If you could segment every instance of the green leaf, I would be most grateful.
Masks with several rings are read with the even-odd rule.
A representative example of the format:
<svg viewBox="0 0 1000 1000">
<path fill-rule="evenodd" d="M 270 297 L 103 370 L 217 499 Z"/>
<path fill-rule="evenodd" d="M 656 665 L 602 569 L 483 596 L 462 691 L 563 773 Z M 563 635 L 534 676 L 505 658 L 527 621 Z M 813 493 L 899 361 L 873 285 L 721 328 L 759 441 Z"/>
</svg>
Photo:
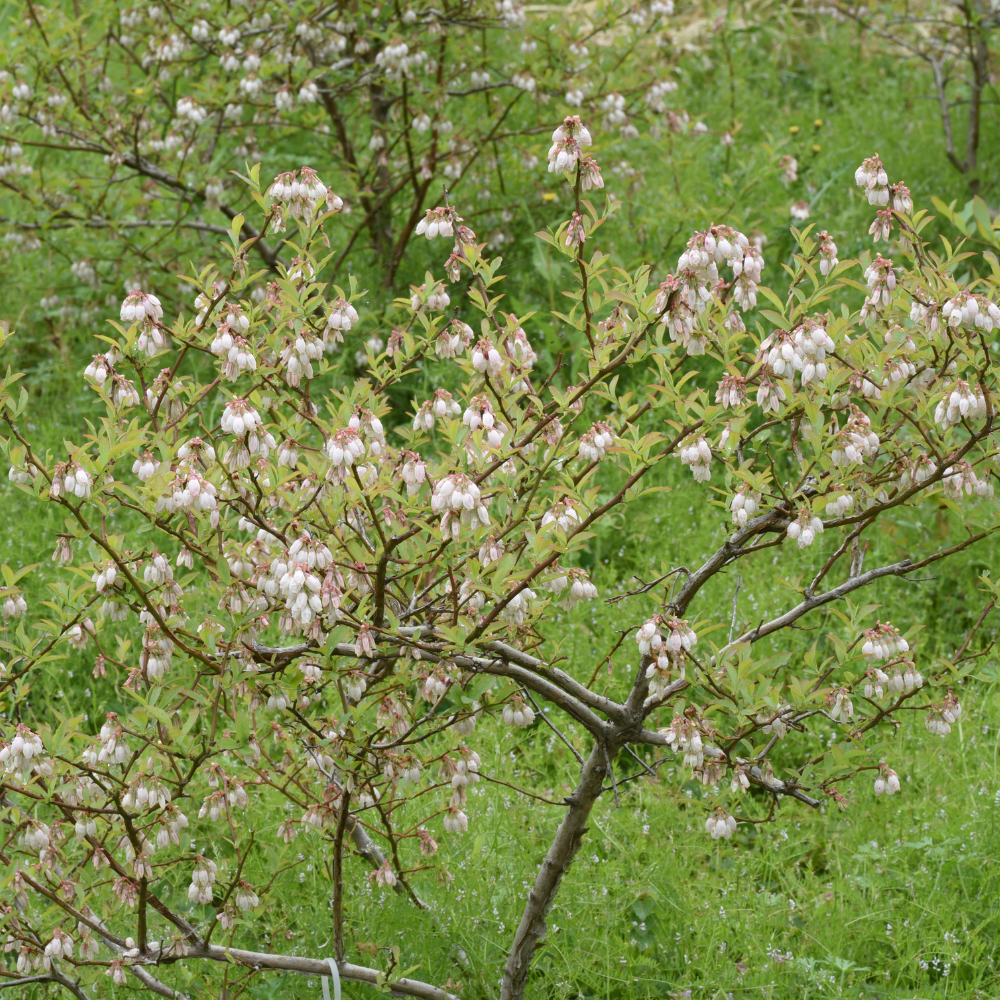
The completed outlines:
<svg viewBox="0 0 1000 1000">
<path fill-rule="evenodd" d="M 236 715 L 235 726 L 236 734 L 238 739 L 241 744 L 246 744 L 249 740 L 251 730 L 249 717 L 244 711 L 238 711 Z"/>
<path fill-rule="evenodd" d="M 988 206 L 979 196 L 975 196 L 972 201 L 973 213 L 978 225 L 979 230 L 982 236 L 994 245 L 998 245 L 996 234 L 993 227 L 993 223 Z"/>
<path fill-rule="evenodd" d="M 768 286 L 760 285 L 758 288 L 758 292 L 766 298 L 784 315 L 785 305 L 781 300 Z"/>
</svg>

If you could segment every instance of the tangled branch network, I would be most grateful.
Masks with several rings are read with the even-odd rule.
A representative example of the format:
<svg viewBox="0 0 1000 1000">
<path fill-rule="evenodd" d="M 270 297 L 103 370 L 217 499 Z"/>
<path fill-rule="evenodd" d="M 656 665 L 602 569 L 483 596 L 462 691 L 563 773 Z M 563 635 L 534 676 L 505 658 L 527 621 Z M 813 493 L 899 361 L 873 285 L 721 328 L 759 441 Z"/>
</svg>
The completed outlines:
<svg viewBox="0 0 1000 1000">
<path fill-rule="evenodd" d="M 997 263 L 937 253 L 920 237 L 929 220 L 873 156 L 855 179 L 879 215 L 872 234 L 891 256 L 840 262 L 830 235 L 800 232 L 785 298 L 761 284 L 765 262 L 756 243 L 728 224 L 695 233 L 664 280 L 614 267 L 595 244 L 616 203 L 591 203 L 604 183 L 582 120 L 570 116 L 553 131 L 549 167 L 571 187 L 571 217 L 540 236 L 576 275 L 563 311 L 546 318 L 581 358 L 571 373 L 531 343 L 543 320 L 501 311 L 501 264 L 448 200 L 426 212 L 415 231 L 443 248 L 440 270 L 393 304 L 391 332 L 382 331 L 354 277 L 344 288 L 323 280 L 346 204 L 307 166 L 262 184 L 256 167 L 244 181 L 253 237 L 234 221 L 229 257 L 189 278 L 191 307 L 169 321 L 154 288 L 131 290 L 83 376 L 96 401 L 88 431 L 53 455 L 34 442 L 17 373 L 0 385 L 9 479 L 27 503 L 57 507 L 65 520 L 52 556 L 58 579 L 44 603 L 32 595 L 30 570 L 3 569 L 3 778 L 6 947 L 23 982 L 51 981 L 84 998 L 100 976 L 178 998 L 196 967 L 324 974 L 325 961 L 240 946 L 271 938 L 274 896 L 298 876 L 297 841 L 328 854 L 335 959 L 341 976 L 416 997 L 445 998 L 448 990 L 404 976 L 389 956 L 381 968 L 350 962 L 343 924 L 354 892 L 343 865 L 349 845 L 370 865 L 372 882 L 423 904 L 412 883 L 415 869 L 433 864 L 439 841 L 475 828 L 470 798 L 492 764 L 475 746 L 480 726 L 551 727 L 576 785 L 561 803 L 524 787 L 529 808 L 560 808 L 562 816 L 509 943 L 501 996 L 522 997 L 550 907 L 599 796 L 624 794 L 616 759 L 667 760 L 707 787 L 705 833 L 727 840 L 781 798 L 846 806 L 845 782 L 867 772 L 876 795 L 901 793 L 897 770 L 869 747 L 915 712 L 943 736 L 961 715 L 955 688 L 973 665 L 972 634 L 948 661 L 921 655 L 915 622 L 902 629 L 850 600 L 855 591 L 945 560 L 994 533 Z M 730 525 L 709 557 L 622 595 L 627 637 L 591 662 L 550 663 L 556 615 L 599 598 L 586 567 L 589 538 L 612 518 L 628 517 L 649 487 L 702 490 Z M 768 579 L 775 562 L 795 561 L 798 591 L 782 613 L 754 624 L 706 597 L 732 567 Z M 961 538 L 865 568 L 866 540 L 883 525 L 944 505 L 966 529 Z M 85 658 L 108 709 L 97 717 L 48 709 L 33 688 L 64 657 Z M 257 241 L 295 226 L 294 260 L 261 277 L 247 264 Z M 794 626 L 823 606 L 840 608 L 822 645 Z M 639 664 L 603 687 L 595 679 L 624 642 Z M 783 635 L 778 660 L 756 644 Z"/>
</svg>

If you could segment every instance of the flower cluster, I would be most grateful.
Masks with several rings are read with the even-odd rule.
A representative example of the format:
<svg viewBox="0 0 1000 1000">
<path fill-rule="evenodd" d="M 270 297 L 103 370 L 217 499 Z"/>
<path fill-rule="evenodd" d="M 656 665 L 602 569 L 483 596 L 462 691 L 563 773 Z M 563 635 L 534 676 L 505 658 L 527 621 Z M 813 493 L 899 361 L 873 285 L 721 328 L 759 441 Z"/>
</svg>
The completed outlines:
<svg viewBox="0 0 1000 1000">
<path fill-rule="evenodd" d="M 540 527 L 544 528 L 552 523 L 565 532 L 569 532 L 577 527 L 581 522 L 579 502 L 571 498 L 568 498 L 554 502 L 541 518 Z"/>
<path fill-rule="evenodd" d="M 511 596 L 501 611 L 501 615 L 510 625 L 517 626 L 524 624 L 528 611 L 530 602 L 536 599 L 536 593 L 528 587 L 522 587 Z"/>
<path fill-rule="evenodd" d="M 666 618 L 658 614 L 644 623 L 637 632 L 636 640 L 640 654 L 658 653 L 662 650 L 675 654 L 690 651 L 697 643 L 697 635 L 690 627 L 687 621 L 674 618 Z"/>
<path fill-rule="evenodd" d="M 714 286 L 719 280 L 718 266 L 725 264 L 731 268 L 734 280 L 733 299 L 743 311 L 756 307 L 756 293 L 764 263 L 759 250 L 744 234 L 728 226 L 712 226 L 707 231 L 696 233 L 689 241 L 677 264 L 678 275 L 686 271 L 692 272 L 700 283 Z"/>
<path fill-rule="evenodd" d="M 938 403 L 934 413 L 935 422 L 945 429 L 956 426 L 964 421 L 974 421 L 984 419 L 988 413 L 985 399 L 979 387 L 974 389 L 966 382 L 960 379 L 955 382 L 952 389 Z"/>
<path fill-rule="evenodd" d="M 274 232 L 284 231 L 286 222 L 285 212 L 305 226 L 310 226 L 324 203 L 330 211 L 339 212 L 344 208 L 343 200 L 325 186 L 311 167 L 303 167 L 298 170 L 280 174 L 275 178 L 267 192 L 275 207 L 271 227 Z"/>
<path fill-rule="evenodd" d="M 473 432 L 483 429 L 484 433 L 484 438 L 488 447 L 495 450 L 501 447 L 506 429 L 503 423 L 496 420 L 490 400 L 484 396 L 472 398 L 468 408 L 463 412 L 463 424 Z"/>
<path fill-rule="evenodd" d="M 278 357 L 279 364 L 284 367 L 286 380 L 291 387 L 299 386 L 303 378 L 310 379 L 314 376 L 312 362 L 322 358 L 326 346 L 322 339 L 303 330 L 294 339 L 286 338 L 285 343 Z"/>
<path fill-rule="evenodd" d="M 961 461 L 945 468 L 942 480 L 942 486 L 945 494 L 955 500 L 960 500 L 966 496 L 973 496 L 981 498 L 992 498 L 994 494 L 994 485 L 987 476 L 979 477 L 970 463 Z"/>
<path fill-rule="evenodd" d="M 705 829 L 715 841 L 721 838 L 730 839 L 737 829 L 738 824 L 736 819 L 720 806 L 706 818 Z"/>
<path fill-rule="evenodd" d="M 441 515 L 441 533 L 446 538 L 450 537 L 456 540 L 460 537 L 462 528 L 471 529 L 488 525 L 490 521 L 487 505 L 477 484 L 464 474 L 456 473 L 439 480 L 434 486 L 431 498 L 431 511 Z"/>
<path fill-rule="evenodd" d="M 746 378 L 740 375 L 727 374 L 718 382 L 715 401 L 724 408 L 738 408 L 745 403 L 747 396 L 747 385 Z"/>
<path fill-rule="evenodd" d="M 464 351 L 468 350 L 475 334 L 469 325 L 455 318 L 438 336 L 435 347 L 436 355 L 443 358 L 456 358 Z"/>
<path fill-rule="evenodd" d="M 359 320 L 359 315 L 355 307 L 340 296 L 333 301 L 326 322 L 326 326 L 324 334 L 325 343 L 328 350 L 337 342 L 342 342 L 343 338 L 342 333 L 350 330 Z"/>
<path fill-rule="evenodd" d="M 592 144 L 591 132 L 582 124 L 580 116 L 568 116 L 552 133 L 550 148 L 547 155 L 549 172 L 558 174 L 571 175 L 577 170 L 577 164 L 583 160 L 583 148 Z"/>
<path fill-rule="evenodd" d="M 835 349 L 834 342 L 826 332 L 824 318 L 809 318 L 790 333 L 780 330 L 775 331 L 762 341 L 756 358 L 757 363 L 766 365 L 778 376 L 790 376 L 793 371 L 799 372 L 802 385 L 812 382 L 823 382 L 828 374 L 826 362 L 827 355 Z"/>
<path fill-rule="evenodd" d="M 450 297 L 441 282 L 431 282 L 429 285 L 425 283 L 419 286 L 413 286 L 410 302 L 412 309 L 416 312 L 436 312 L 446 309 L 450 304 Z"/>
<path fill-rule="evenodd" d="M 831 449 L 831 460 L 834 466 L 843 466 L 860 465 L 866 458 L 870 458 L 878 452 L 880 445 L 879 437 L 871 428 L 871 421 L 867 414 L 852 405 L 849 420 L 837 434 L 835 446 Z"/>
<path fill-rule="evenodd" d="M 427 240 L 432 240 L 439 236 L 450 239 L 454 234 L 454 224 L 462 222 L 453 208 L 449 207 L 440 207 L 433 209 L 429 209 L 424 217 L 418 223 L 415 229 L 415 234 L 419 236 L 425 236 Z"/>
<path fill-rule="evenodd" d="M 54 499 L 63 496 L 73 496 L 83 500 L 90 496 L 93 479 L 90 473 L 78 462 L 72 461 L 54 466 L 50 494 Z"/>
<path fill-rule="evenodd" d="M 345 481 L 351 469 L 365 454 L 365 445 L 356 428 L 349 426 L 333 433 L 327 441 L 325 450 L 331 464 L 331 476 L 334 483 L 341 483 Z"/>
<path fill-rule="evenodd" d="M 590 581 L 585 570 L 574 567 L 546 580 L 545 588 L 557 596 L 564 595 L 560 604 L 566 610 L 570 610 L 578 604 L 596 599 L 598 595 L 597 587 Z"/>
<path fill-rule="evenodd" d="M 45 751 L 41 738 L 22 723 L 18 723 L 15 727 L 13 738 L 9 743 L 0 740 L 0 761 L 3 765 L 5 773 L 19 775 L 25 781 L 33 770 L 43 774 L 51 772 L 51 767 L 45 759 Z"/>
<path fill-rule="evenodd" d="M 887 765 L 885 761 L 881 761 L 878 766 L 878 774 L 874 783 L 874 790 L 876 797 L 885 794 L 890 796 L 895 794 L 900 791 L 900 782 L 896 772 Z"/>
<path fill-rule="evenodd" d="M 616 436 L 612 428 L 605 422 L 595 422 L 589 430 L 581 435 L 578 446 L 578 454 L 581 459 L 587 462 L 599 462 L 604 459 L 608 452 L 615 444 Z"/>
<path fill-rule="evenodd" d="M 950 733 L 952 725 L 956 723 L 961 715 L 961 708 L 960 704 L 951 691 L 947 695 L 942 703 L 934 707 L 928 714 L 925 725 L 929 732 L 944 737 Z"/>
<path fill-rule="evenodd" d="M 761 504 L 761 494 L 749 489 L 743 488 L 734 495 L 730 502 L 730 507 L 733 523 L 741 528 L 746 526 L 749 520 L 759 512 Z"/>
<path fill-rule="evenodd" d="M 235 381 L 241 373 L 256 371 L 257 361 L 252 347 L 246 338 L 250 325 L 249 318 L 238 305 L 230 304 L 225 312 L 217 319 L 216 333 L 210 348 L 213 354 L 223 360 L 222 371 L 224 379 Z"/>
<path fill-rule="evenodd" d="M 965 327 L 971 330 L 978 329 L 988 333 L 1000 325 L 1000 307 L 984 296 L 971 294 L 968 290 L 963 290 L 943 304 L 941 311 L 941 318 L 947 321 L 949 327 L 953 329 Z"/>
<path fill-rule="evenodd" d="M 861 311 L 861 318 L 880 316 L 887 310 L 892 300 L 892 294 L 895 289 L 897 281 L 897 275 L 892 260 L 884 258 L 879 253 L 865 270 L 864 275 L 869 291 L 869 295 L 864 304 Z"/>
<path fill-rule="evenodd" d="M 263 420 L 247 399 L 236 397 L 226 404 L 221 421 L 221 428 L 224 433 L 232 435 L 237 441 L 225 453 L 223 460 L 226 465 L 235 469 L 246 468 L 252 459 L 266 459 L 271 451 L 277 447 L 276 442 L 270 431 L 264 430 Z"/>
<path fill-rule="evenodd" d="M 706 309 L 712 298 L 712 293 L 704 280 L 693 271 L 682 271 L 675 275 L 670 275 L 660 284 L 658 294 L 654 304 L 654 312 L 658 314 L 673 341 L 680 344 L 688 354 L 695 356 L 705 353 L 707 342 L 704 331 L 697 330 L 698 318 Z"/>
<path fill-rule="evenodd" d="M 130 325 L 135 325 L 143 329 L 151 329 L 163 320 L 163 310 L 159 299 L 155 295 L 143 293 L 141 289 L 130 291 L 122 303 L 120 310 L 121 321 Z"/>
<path fill-rule="evenodd" d="M 503 721 L 506 725 L 518 728 L 528 728 L 534 723 L 535 714 L 531 707 L 526 704 L 522 695 L 516 693 L 505 706 L 503 712 Z"/>
<path fill-rule="evenodd" d="M 178 467 L 175 477 L 167 485 L 164 492 L 156 501 L 156 510 L 172 513 L 178 510 L 186 509 L 211 512 L 212 527 L 216 527 L 219 519 L 218 510 L 217 487 L 198 470 L 182 462 Z M 143 473 L 149 466 L 144 464 L 139 471 L 139 478 L 143 479 Z"/>
<path fill-rule="evenodd" d="M 682 464 L 689 466 L 696 482 L 707 482 L 711 477 L 710 465 L 712 456 L 711 449 L 707 440 L 704 436 L 700 436 L 680 448 L 679 454 Z"/>
<path fill-rule="evenodd" d="M 910 647 L 907 641 L 891 623 L 878 622 L 875 628 L 869 629 L 863 633 L 864 641 L 862 648 L 862 655 L 869 659 L 878 660 L 889 660 L 901 653 L 909 651 Z"/>
<path fill-rule="evenodd" d="M 99 734 L 101 748 L 96 757 L 96 763 L 108 763 L 121 764 L 128 760 L 131 752 L 127 742 L 117 714 L 108 712 Z"/>
<path fill-rule="evenodd" d="M 799 511 L 797 517 L 789 522 L 786 531 L 789 538 L 796 541 L 800 549 L 810 546 L 818 535 L 824 531 L 824 525 L 821 519 L 813 514 L 810 508 L 802 507 Z"/>
<path fill-rule="evenodd" d="M 844 686 L 830 691 L 826 698 L 829 716 L 833 721 L 848 724 L 854 719 L 854 707 L 850 690 Z"/>
<path fill-rule="evenodd" d="M 664 738 L 668 746 L 676 753 L 683 754 L 683 766 L 698 769 L 702 768 L 705 760 L 704 745 L 698 725 L 691 719 L 681 716 L 676 716 L 668 728 L 659 731 Z"/>
<path fill-rule="evenodd" d="M 837 255 L 838 251 L 835 243 L 827 231 L 824 230 L 817 234 L 818 250 L 820 257 L 819 266 L 822 276 L 828 276 L 832 274 L 839 262 Z"/>
<path fill-rule="evenodd" d="M 833 518 L 837 518 L 842 517 L 848 514 L 854 509 L 855 503 L 854 496 L 848 492 L 838 492 L 835 490 L 832 499 L 828 500 L 825 506 L 825 511 L 828 517 Z"/>
<path fill-rule="evenodd" d="M 855 184 L 864 191 L 870 205 L 879 208 L 887 206 L 890 198 L 888 177 L 878 154 L 865 159 L 855 172 Z"/>
<path fill-rule="evenodd" d="M 211 904 L 213 896 L 213 886 L 216 880 L 217 866 L 212 860 L 202 856 L 197 859 L 196 866 L 192 874 L 192 879 L 188 891 L 188 898 L 191 902 L 204 905 Z"/>
</svg>

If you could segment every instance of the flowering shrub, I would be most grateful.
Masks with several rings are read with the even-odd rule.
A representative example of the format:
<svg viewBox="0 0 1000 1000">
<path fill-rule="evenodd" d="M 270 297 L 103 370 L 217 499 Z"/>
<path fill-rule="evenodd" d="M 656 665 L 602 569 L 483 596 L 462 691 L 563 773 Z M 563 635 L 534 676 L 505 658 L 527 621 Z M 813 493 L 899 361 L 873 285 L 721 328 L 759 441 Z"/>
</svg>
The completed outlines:
<svg viewBox="0 0 1000 1000">
<path fill-rule="evenodd" d="M 65 269 L 29 303 L 70 326 L 99 324 L 110 288 L 155 284 L 165 304 L 176 306 L 176 261 L 209 261 L 217 239 L 240 210 L 241 183 L 233 172 L 261 159 L 318 167 L 344 200 L 345 229 L 330 267 L 342 282 L 350 262 L 375 267 L 378 284 L 394 290 L 401 265 L 404 284 L 424 238 L 451 237 L 447 211 L 425 218 L 443 184 L 485 215 L 483 238 L 496 250 L 510 242 L 527 191 L 540 204 L 538 188 L 546 179 L 543 141 L 554 119 L 575 108 L 601 115 L 611 99 L 612 138 L 627 142 L 640 134 L 696 135 L 673 76 L 672 0 L 617 0 L 591 12 L 568 7 L 526 9 L 514 0 L 467 0 L 451 5 L 364 4 L 357 8 L 248 0 L 237 5 L 212 0 L 196 5 L 97 3 L 88 6 L 85 27 L 74 11 L 19 3 L 9 22 L 0 64 L 0 168 L 4 237 L 20 259 L 36 251 Z M 289 217 L 309 202 L 310 171 L 276 177 Z M 272 218 L 267 239 L 252 241 L 254 259 L 273 271 L 282 255 L 273 237 L 284 230 L 285 216 Z"/>
<path fill-rule="evenodd" d="M 760 283 L 767 262 L 746 235 L 724 224 L 696 233 L 664 282 L 611 267 L 595 242 L 615 205 L 598 208 L 583 195 L 600 184 L 588 129 L 574 116 L 554 130 L 548 163 L 572 185 L 574 210 L 561 226 L 538 236 L 571 263 L 577 278 L 556 318 L 585 353 L 573 385 L 560 364 L 542 370 L 528 317 L 502 311 L 501 264 L 449 200 L 424 213 L 423 236 L 441 237 L 439 270 L 394 303 L 392 332 L 371 328 L 354 304 L 365 295 L 353 275 L 345 288 L 319 280 L 343 226 L 343 202 L 307 167 L 261 184 L 256 166 L 246 179 L 254 219 L 234 218 L 229 258 L 190 277 L 190 305 L 169 322 L 151 288 L 130 292 L 82 377 L 94 395 L 95 418 L 63 454 L 41 453 L 26 424 L 27 396 L 9 373 L 0 389 L 10 479 L 30 503 L 58 505 L 66 520 L 52 556 L 61 578 L 44 605 L 25 600 L 23 576 L 3 567 L 4 691 L 18 707 L 2 724 L 3 801 L 14 834 L 3 845 L 6 944 L 25 980 L 51 980 L 83 997 L 101 975 L 173 997 L 172 966 L 243 967 L 324 974 L 323 958 L 249 949 L 282 919 L 268 899 L 298 868 L 289 844 L 329 852 L 334 952 L 341 976 L 418 997 L 446 998 L 447 989 L 350 961 L 343 925 L 355 888 L 343 878 L 347 837 L 371 867 L 371 884 L 410 894 L 413 870 L 432 863 L 438 841 L 474 829 L 469 790 L 490 775 L 490 760 L 475 748 L 480 725 L 551 728 L 577 781 L 508 947 L 501 996 L 521 997 L 561 879 L 579 849 L 593 804 L 631 779 L 613 770 L 623 752 L 648 773 L 650 754 L 663 753 L 707 788 L 706 833 L 719 841 L 772 817 L 779 797 L 817 808 L 855 774 L 868 773 L 876 795 L 903 793 L 884 734 L 917 711 L 943 736 L 962 711 L 951 686 L 969 669 L 968 641 L 947 663 L 921 656 L 917 624 L 893 625 L 848 598 L 877 580 L 907 576 L 971 546 L 998 528 L 993 503 L 997 369 L 990 350 L 1000 269 L 988 258 L 963 265 L 920 239 L 927 215 L 891 208 L 891 256 L 839 262 L 831 238 L 802 232 L 786 299 Z M 733 525 L 711 555 L 618 597 L 639 665 L 599 694 L 594 678 L 615 649 L 557 667 L 548 641 L 554 611 L 599 598 L 586 566 L 593 528 L 628 511 L 665 467 L 692 478 Z M 756 625 L 718 614 L 700 600 L 706 584 L 730 568 L 768 576 L 783 558 L 812 568 L 791 580 L 788 610 Z M 921 503 L 954 510 L 965 537 L 888 564 L 865 568 L 865 537 Z M 93 661 L 94 684 L 121 708 L 101 715 L 37 712 L 27 696 L 35 679 L 69 651 Z M 275 279 L 251 273 L 247 260 L 258 243 L 295 224 Z M 791 628 L 827 605 L 828 651 Z M 252 820 L 265 803 L 288 802 L 287 819 L 263 829 Z M 857 175 L 866 190 L 890 189 L 875 157 Z M 335 359 L 357 350 L 364 375 L 344 378 Z M 590 737 L 583 754 L 559 728 L 565 717 Z M 754 644 L 782 633 L 787 650 L 775 660 Z"/>
</svg>

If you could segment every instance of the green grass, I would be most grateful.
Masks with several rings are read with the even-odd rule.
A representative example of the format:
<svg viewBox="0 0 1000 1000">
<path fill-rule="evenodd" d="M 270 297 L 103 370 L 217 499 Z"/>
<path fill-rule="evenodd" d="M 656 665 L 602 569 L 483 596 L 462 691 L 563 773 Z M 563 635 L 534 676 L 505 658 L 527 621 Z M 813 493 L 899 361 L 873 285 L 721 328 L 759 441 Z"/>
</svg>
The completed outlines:
<svg viewBox="0 0 1000 1000">
<path fill-rule="evenodd" d="M 898 798 L 876 801 L 867 780 L 854 786 L 849 810 L 816 813 L 785 802 L 775 825 L 741 832 L 733 843 L 713 843 L 705 836 L 698 792 L 668 765 L 657 780 L 641 779 L 623 786 L 619 809 L 608 795 L 594 812 L 588 835 L 549 918 L 550 936 L 538 956 L 529 994 L 533 997 L 655 998 L 692 990 L 692 997 L 803 997 L 963 998 L 996 996 L 1000 785 L 996 746 L 1000 701 L 993 692 L 968 701 L 972 710 L 948 740 L 905 728 L 895 742 L 904 789 Z M 400 947 L 399 964 L 420 979 L 461 981 L 463 998 L 495 995 L 505 951 L 523 900 L 561 811 L 483 782 L 470 795 L 470 833 L 463 839 L 442 838 L 440 861 L 450 876 L 414 877 L 413 884 L 432 909 L 424 914 L 390 890 L 370 888 L 363 863 L 354 858 L 346 869 L 351 888 L 346 916 L 349 959 L 370 962 L 364 946 Z M 269 903 L 287 935 L 274 949 L 321 957 L 330 951 L 329 885 L 323 872 L 327 848 L 306 836 L 287 849 L 288 860 L 303 858 L 300 877 Z M 552 774 L 555 743 L 539 725 L 525 737 L 487 730 L 476 735 L 489 774 L 512 783 L 531 783 L 537 772 Z M 312 997 L 319 987 L 303 977 L 270 974 L 250 987 L 250 996 L 264 998 Z M 248 868 L 250 880 L 261 883 L 283 858 L 254 856 Z M 372 996 L 369 988 L 347 985 L 347 997 Z M 255 815 L 261 830 L 281 817 Z M 455 963 L 455 945 L 467 954 L 465 969 Z M 564 788 L 555 776 L 552 791 L 558 796 Z"/>
</svg>

